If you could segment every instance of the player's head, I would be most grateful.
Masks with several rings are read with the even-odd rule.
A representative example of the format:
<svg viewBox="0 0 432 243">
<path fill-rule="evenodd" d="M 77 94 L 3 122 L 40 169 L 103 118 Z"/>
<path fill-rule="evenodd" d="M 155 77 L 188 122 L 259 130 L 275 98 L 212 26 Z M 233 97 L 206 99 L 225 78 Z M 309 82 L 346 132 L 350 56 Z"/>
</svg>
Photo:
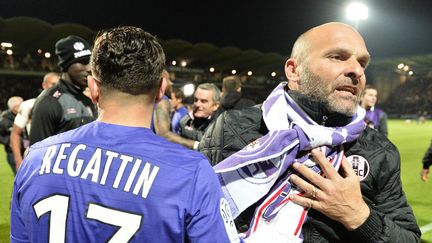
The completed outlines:
<svg viewBox="0 0 432 243">
<path fill-rule="evenodd" d="M 90 61 L 91 67 L 92 77 L 89 77 L 89 84 L 91 79 L 95 80 L 100 90 L 100 94 L 111 92 L 119 92 L 133 96 L 140 95 L 146 95 L 153 99 L 157 96 L 162 85 L 166 85 L 166 81 L 162 82 L 162 74 L 165 64 L 165 55 L 161 46 L 155 36 L 152 35 L 137 27 L 126 26 L 116 28 L 101 34 L 95 41 L 95 43 Z"/>
<path fill-rule="evenodd" d="M 70 35 L 57 41 L 55 45 L 55 52 L 59 60 L 58 64 L 63 74 L 64 79 L 71 82 L 83 90 L 87 87 L 87 77 L 90 71 L 89 61 L 91 53 L 91 48 L 88 42 L 82 38 L 74 35 Z"/>
<path fill-rule="evenodd" d="M 341 23 L 328 23 L 311 29 L 300 36 L 295 43 L 292 52 L 290 59 L 287 60 L 285 67 L 285 72 L 289 82 L 289 88 L 293 90 L 297 90 L 301 93 L 322 102 L 330 111 L 348 115 L 353 115 L 356 111 L 359 101 L 361 92 L 366 84 L 365 70 L 370 58 L 369 54 L 364 41 L 360 34 L 351 26 Z"/>
<path fill-rule="evenodd" d="M 44 90 L 49 88 L 53 86 L 59 82 L 60 76 L 58 73 L 52 72 L 48 72 L 50 73 L 45 74 L 43 78 L 42 85 L 42 87 Z"/>
</svg>

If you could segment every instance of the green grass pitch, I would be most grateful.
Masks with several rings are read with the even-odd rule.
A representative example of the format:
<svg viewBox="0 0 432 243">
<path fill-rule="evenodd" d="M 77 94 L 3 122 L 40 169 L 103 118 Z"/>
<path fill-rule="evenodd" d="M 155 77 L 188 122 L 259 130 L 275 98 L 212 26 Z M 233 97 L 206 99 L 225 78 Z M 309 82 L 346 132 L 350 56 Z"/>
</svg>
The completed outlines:
<svg viewBox="0 0 432 243">
<path fill-rule="evenodd" d="M 432 224 L 432 175 L 429 183 L 423 183 L 418 176 L 421 169 L 421 159 L 426 149 L 429 145 L 432 137 L 432 121 L 429 121 L 424 124 L 417 124 L 416 121 L 389 120 L 389 138 L 398 148 L 400 152 L 402 164 L 401 173 L 404 190 L 409 202 L 413 209 L 420 227 Z M 9 217 L 10 199 L 13 182 L 13 175 L 6 161 L 4 149 L 0 146 L 0 243 L 9 242 Z M 423 242 L 432 242 L 432 231 L 425 230 L 422 236 Z M 427 229 L 425 226 L 423 229 Z"/>
</svg>

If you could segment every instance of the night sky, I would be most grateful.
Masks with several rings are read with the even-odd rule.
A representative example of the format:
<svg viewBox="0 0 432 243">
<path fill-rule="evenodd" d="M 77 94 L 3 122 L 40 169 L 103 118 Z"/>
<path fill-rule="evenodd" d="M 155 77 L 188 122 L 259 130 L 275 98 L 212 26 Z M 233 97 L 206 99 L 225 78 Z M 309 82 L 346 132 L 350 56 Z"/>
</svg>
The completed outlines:
<svg viewBox="0 0 432 243">
<path fill-rule="evenodd" d="M 235 46 L 244 50 L 255 49 L 264 52 L 274 52 L 284 55 L 289 55 L 293 43 L 298 35 L 311 27 L 330 21 L 338 21 L 353 24 L 345 18 L 345 8 L 349 1 L 341 0 L 282 0 L 248 1 L 233 0 L 211 1 L 206 0 L 186 1 L 179 0 L 175 1 L 152 0 L 133 1 L 123 0 L 119 1 L 81 0 L 69 1 L 39 0 L 0 0 L 0 17 L 5 19 L 16 16 L 27 16 L 39 18 L 53 24 L 65 22 L 79 23 L 96 30 L 123 25 L 137 25 L 163 39 L 181 38 L 192 43 L 209 42 L 219 47 L 228 46 Z M 365 39 L 370 52 L 374 58 L 409 56 L 423 54 L 432 54 L 432 0 L 371 0 L 363 2 L 369 6 L 369 18 L 359 23 L 359 29 Z"/>
</svg>

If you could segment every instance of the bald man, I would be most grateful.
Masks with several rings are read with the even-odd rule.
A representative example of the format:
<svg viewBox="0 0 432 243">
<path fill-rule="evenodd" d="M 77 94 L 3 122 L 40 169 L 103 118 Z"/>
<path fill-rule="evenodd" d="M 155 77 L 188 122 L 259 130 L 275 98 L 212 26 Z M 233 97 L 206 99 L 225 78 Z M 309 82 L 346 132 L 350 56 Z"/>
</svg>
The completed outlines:
<svg viewBox="0 0 432 243">
<path fill-rule="evenodd" d="M 239 218 L 250 220 L 253 216 L 245 209 L 252 208 L 255 213 L 248 232 L 248 238 L 269 242 L 420 242 L 421 232 L 403 191 L 400 176 L 400 156 L 398 150 L 385 136 L 364 124 L 365 111 L 359 105 L 360 97 L 366 83 L 365 70 L 370 60 L 370 55 L 362 37 L 353 27 L 340 23 L 327 23 L 307 31 L 296 40 L 290 57 L 285 63 L 285 73 L 288 81 L 280 84 L 263 103 L 262 108 L 247 112 L 251 125 L 242 124 L 241 128 L 246 131 L 250 126 L 263 131 L 262 127 L 254 125 L 263 122 L 266 128 L 259 138 L 242 150 L 232 155 L 214 167 L 219 177 L 235 217 L 242 213 Z M 231 149 L 228 140 L 225 144 L 210 144 L 215 148 Z M 221 132 L 216 130 L 209 136 L 215 136 Z M 228 121 L 239 121 L 233 118 L 224 117 Z"/>
</svg>

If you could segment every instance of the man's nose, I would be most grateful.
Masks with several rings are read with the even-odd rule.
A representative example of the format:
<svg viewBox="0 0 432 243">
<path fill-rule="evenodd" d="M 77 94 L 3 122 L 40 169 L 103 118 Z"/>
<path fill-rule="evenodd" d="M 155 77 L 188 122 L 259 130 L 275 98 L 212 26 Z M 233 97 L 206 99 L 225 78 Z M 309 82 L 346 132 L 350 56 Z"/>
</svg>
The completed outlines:
<svg viewBox="0 0 432 243">
<path fill-rule="evenodd" d="M 356 59 L 352 58 L 348 60 L 348 64 L 346 72 L 346 76 L 351 78 L 353 80 L 354 84 L 357 84 L 362 76 L 364 75 L 364 68 Z"/>
</svg>

